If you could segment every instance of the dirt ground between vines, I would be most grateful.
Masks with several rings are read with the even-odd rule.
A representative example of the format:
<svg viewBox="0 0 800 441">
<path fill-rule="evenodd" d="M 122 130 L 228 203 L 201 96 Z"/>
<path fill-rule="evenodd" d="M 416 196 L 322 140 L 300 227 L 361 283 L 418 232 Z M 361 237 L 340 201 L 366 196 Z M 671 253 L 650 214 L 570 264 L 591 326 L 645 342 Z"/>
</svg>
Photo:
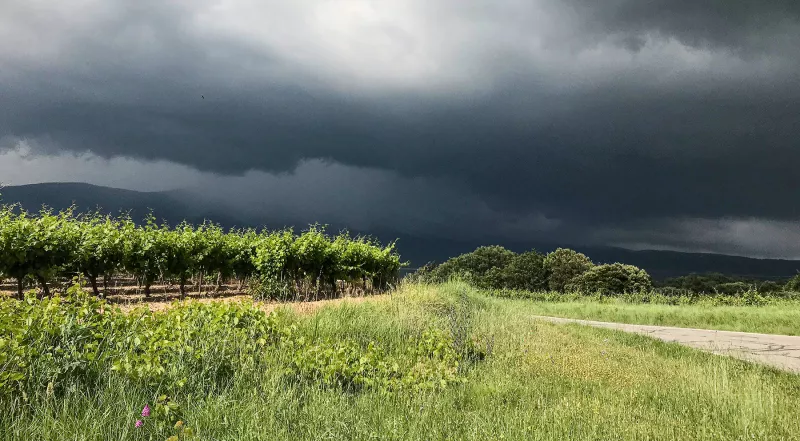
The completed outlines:
<svg viewBox="0 0 800 441">
<path fill-rule="evenodd" d="M 125 313 L 141 307 L 146 307 L 153 311 L 163 311 L 173 306 L 176 301 L 180 301 L 179 293 L 177 287 L 169 285 L 157 285 L 152 287 L 152 294 L 149 298 L 145 298 L 138 287 L 134 286 L 121 287 L 115 288 L 113 293 L 106 298 L 107 302 L 118 307 Z M 372 295 L 358 295 L 346 294 L 342 297 L 330 299 L 279 302 L 275 301 L 256 301 L 255 305 L 260 309 L 268 313 L 282 306 L 288 307 L 301 314 L 311 313 L 326 305 L 332 305 L 346 303 L 358 304 L 367 301 L 374 301 L 384 298 L 388 298 L 390 294 Z M 206 286 L 203 293 L 193 292 L 187 293 L 185 300 L 203 303 L 220 302 L 235 302 L 239 303 L 251 300 L 251 296 L 240 290 L 234 285 L 224 285 L 219 292 L 214 292 L 214 286 Z M 0 287 L 0 295 L 11 296 L 16 295 L 9 284 L 5 284 Z"/>
<path fill-rule="evenodd" d="M 378 301 L 384 299 L 389 298 L 389 295 L 374 295 L 376 296 L 346 297 L 314 301 L 282 302 L 257 301 L 253 303 L 260 309 L 268 313 L 280 307 L 286 307 L 290 308 L 296 312 L 302 314 L 312 313 L 323 307 L 328 305 L 349 304 L 357 304 L 370 301 Z M 128 302 L 113 302 L 124 312 L 128 312 L 141 307 L 146 307 L 153 311 L 161 311 L 169 309 L 175 304 L 176 298 L 159 299 L 154 296 L 150 301 L 137 299 L 136 301 Z M 201 303 L 224 302 L 234 302 L 238 303 L 250 301 L 251 297 L 244 294 L 238 294 L 229 296 L 209 297 L 187 296 L 187 300 L 197 301 Z"/>
</svg>

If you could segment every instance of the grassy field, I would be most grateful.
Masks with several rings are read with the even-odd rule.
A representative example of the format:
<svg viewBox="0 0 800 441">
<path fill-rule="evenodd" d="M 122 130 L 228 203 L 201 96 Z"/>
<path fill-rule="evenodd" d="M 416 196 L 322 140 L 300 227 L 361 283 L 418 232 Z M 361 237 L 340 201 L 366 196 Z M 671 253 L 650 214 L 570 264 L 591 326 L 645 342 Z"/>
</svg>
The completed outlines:
<svg viewBox="0 0 800 441">
<path fill-rule="evenodd" d="M 306 315 L 282 314 L 281 323 L 290 323 L 296 337 L 253 351 L 248 336 L 247 314 L 235 323 L 244 333 L 214 337 L 224 331 L 195 335 L 192 341 L 211 345 L 203 358 L 172 358 L 178 377 L 189 375 L 187 385 L 172 386 L 168 374 L 155 383 L 116 371 L 104 371 L 96 381 L 82 381 L 73 370 L 55 386 L 31 380 L 24 399 L 17 394 L 7 395 L 1 400 L 0 437 L 10 440 L 164 440 L 176 433 L 185 440 L 188 434 L 140 416 L 144 403 L 154 406 L 154 397 L 167 392 L 180 407 L 180 420 L 201 440 L 345 439 L 440 440 L 473 440 L 744 439 L 796 440 L 800 431 L 800 377 L 755 365 L 615 331 L 535 322 L 529 317 L 563 305 L 487 298 L 461 283 L 438 287 L 407 285 L 390 297 L 368 302 L 331 306 Z M 371 342 L 380 346 L 386 359 L 397 360 L 410 387 L 384 387 L 379 383 L 357 386 L 345 381 L 351 373 L 327 382 L 325 372 L 343 368 L 335 363 L 344 341 L 353 343 L 357 357 L 347 358 L 349 364 L 373 366 L 380 353 L 367 350 Z M 422 358 L 403 368 L 410 346 L 427 346 L 425 330 L 438 330 L 459 356 L 457 369 L 448 371 L 450 350 L 433 344 L 429 360 L 445 360 L 439 365 Z M 169 338 L 184 346 L 177 322 L 189 323 L 190 314 L 204 314 L 209 305 L 201 305 L 190 313 L 178 306 L 168 320 L 153 319 Z M 236 361 L 220 374 L 220 358 L 226 356 Z M 41 365 L 30 367 L 30 372 L 47 372 Z M 135 420 L 144 419 L 144 428 L 134 428 Z"/>
<path fill-rule="evenodd" d="M 601 303 L 583 300 L 564 302 L 533 302 L 518 300 L 513 302 L 538 315 L 634 324 L 657 325 L 787 335 L 800 336 L 800 302 L 787 302 L 780 304 L 755 307 L 751 306 L 664 305 L 652 304 L 633 304 L 613 301 Z"/>
</svg>

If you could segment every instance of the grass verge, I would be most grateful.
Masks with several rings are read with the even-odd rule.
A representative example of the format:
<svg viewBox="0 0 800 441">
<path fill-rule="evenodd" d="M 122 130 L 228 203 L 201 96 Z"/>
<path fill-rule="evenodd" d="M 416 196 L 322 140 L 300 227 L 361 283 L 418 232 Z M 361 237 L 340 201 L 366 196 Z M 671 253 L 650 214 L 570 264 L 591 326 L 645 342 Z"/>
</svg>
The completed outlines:
<svg viewBox="0 0 800 441">
<path fill-rule="evenodd" d="M 781 305 L 753 306 L 662 305 L 655 304 L 634 304 L 610 301 L 601 303 L 583 300 L 567 302 L 529 302 L 520 300 L 508 301 L 526 308 L 537 315 L 634 324 L 669 326 L 773 334 L 800 336 L 800 302 L 787 302 Z"/>
</svg>

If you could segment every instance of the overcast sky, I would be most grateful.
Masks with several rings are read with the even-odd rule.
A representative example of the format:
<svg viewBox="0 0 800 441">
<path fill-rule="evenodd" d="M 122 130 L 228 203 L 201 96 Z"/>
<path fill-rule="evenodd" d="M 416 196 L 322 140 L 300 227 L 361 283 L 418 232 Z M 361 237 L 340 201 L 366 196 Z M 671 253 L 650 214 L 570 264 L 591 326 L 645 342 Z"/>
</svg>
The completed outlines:
<svg viewBox="0 0 800 441">
<path fill-rule="evenodd" d="M 310 1 L 0 0 L 0 182 L 9 185 L 37 182 L 76 181 L 138 190 L 191 189 L 213 203 L 251 214 L 293 216 L 301 221 L 342 222 L 357 228 L 386 228 L 408 233 L 457 238 L 546 240 L 552 242 L 717 252 L 764 257 L 800 257 L 800 1 L 763 0 L 450 0 Z"/>
</svg>

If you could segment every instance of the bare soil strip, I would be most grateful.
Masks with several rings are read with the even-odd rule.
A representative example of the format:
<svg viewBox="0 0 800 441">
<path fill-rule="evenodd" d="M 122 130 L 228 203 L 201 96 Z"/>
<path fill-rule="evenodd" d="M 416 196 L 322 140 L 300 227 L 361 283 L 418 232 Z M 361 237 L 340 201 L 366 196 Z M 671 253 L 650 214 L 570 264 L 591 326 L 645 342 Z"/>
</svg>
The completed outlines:
<svg viewBox="0 0 800 441">
<path fill-rule="evenodd" d="M 115 279 L 113 285 L 109 285 L 108 294 L 104 299 L 109 303 L 119 307 L 124 313 L 140 307 L 145 307 L 153 311 L 159 311 L 168 309 L 181 300 L 178 287 L 174 285 L 161 283 L 151 286 L 151 297 L 145 297 L 141 289 L 134 280 Z M 280 307 L 285 306 L 303 314 L 313 312 L 326 305 L 345 303 L 358 303 L 390 297 L 388 294 L 373 295 L 358 289 L 341 289 L 340 293 L 341 297 L 315 299 L 312 294 L 306 298 L 300 297 L 296 300 L 280 302 L 258 301 L 254 304 L 266 312 L 270 312 Z M 245 289 L 240 284 L 203 285 L 198 289 L 198 285 L 192 284 L 184 300 L 189 301 L 195 300 L 202 303 L 219 302 L 242 302 L 251 300 L 251 296 L 247 294 Z M 0 283 L 0 296 L 16 296 L 15 287 L 8 283 Z M 67 285 L 63 284 L 50 288 L 56 291 L 62 292 Z M 87 292 L 91 292 L 90 288 L 84 287 Z"/>
<path fill-rule="evenodd" d="M 691 347 L 711 352 L 715 354 L 730 356 L 771 366 L 796 373 L 800 373 L 800 337 L 765 334 L 684 328 L 644 325 L 625 324 L 540 316 L 534 316 L 534 318 L 560 324 L 573 323 L 596 327 L 619 330 L 643 335 L 669 342 L 675 342 Z"/>
<path fill-rule="evenodd" d="M 377 295 L 373 296 L 353 297 L 346 297 L 314 301 L 292 302 L 272 302 L 258 301 L 253 304 L 259 308 L 268 313 L 273 311 L 281 307 L 287 307 L 301 314 L 310 314 L 326 306 L 345 304 L 357 304 L 370 301 L 379 301 L 390 297 L 388 295 Z M 154 301 L 123 303 L 116 304 L 123 312 L 129 312 L 136 308 L 145 307 L 153 311 L 162 311 L 168 309 L 182 302 L 173 298 L 163 301 Z M 205 297 L 187 296 L 187 301 L 197 301 L 201 303 L 222 302 L 246 302 L 252 299 L 249 295 L 235 295 L 234 296 L 218 297 Z"/>
</svg>

